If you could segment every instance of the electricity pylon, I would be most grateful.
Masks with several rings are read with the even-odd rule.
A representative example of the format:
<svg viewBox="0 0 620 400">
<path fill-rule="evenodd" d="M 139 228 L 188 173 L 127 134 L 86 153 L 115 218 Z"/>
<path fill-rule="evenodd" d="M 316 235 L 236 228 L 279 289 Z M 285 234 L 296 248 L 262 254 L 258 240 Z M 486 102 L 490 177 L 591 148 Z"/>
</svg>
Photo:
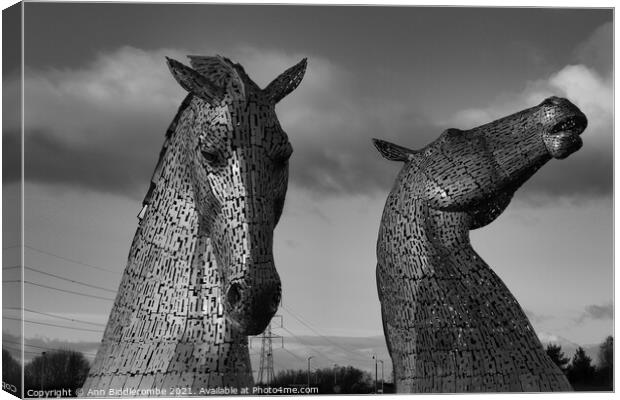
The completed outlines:
<svg viewBox="0 0 620 400">
<path fill-rule="evenodd" d="M 283 345 L 283 340 L 282 336 L 276 335 L 272 335 L 271 327 L 271 322 L 261 336 L 262 341 L 261 348 L 260 363 L 257 381 L 263 384 L 270 385 L 273 381 L 275 377 L 274 372 L 272 342 L 274 338 L 282 340 L 282 347 Z M 282 327 L 282 317 L 277 314 L 274 318 L 280 318 L 280 327 Z"/>
</svg>

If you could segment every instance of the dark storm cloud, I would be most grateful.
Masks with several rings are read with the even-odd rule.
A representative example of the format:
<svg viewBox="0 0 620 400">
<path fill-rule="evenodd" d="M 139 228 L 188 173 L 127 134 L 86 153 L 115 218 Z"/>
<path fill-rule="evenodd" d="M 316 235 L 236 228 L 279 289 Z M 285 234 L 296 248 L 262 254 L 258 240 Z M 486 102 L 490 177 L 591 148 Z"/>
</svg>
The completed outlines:
<svg viewBox="0 0 620 400">
<path fill-rule="evenodd" d="M 49 183 L 58 183 L 72 185 L 83 188 L 124 194 L 133 198 L 140 199 L 148 189 L 149 181 L 158 152 L 157 146 L 147 145 L 138 147 L 132 146 L 127 142 L 120 142 L 111 149 L 94 146 L 78 146 L 57 140 L 50 131 L 39 130 L 26 133 L 24 165 L 25 173 L 29 181 Z"/>
<path fill-rule="evenodd" d="M 135 49 L 122 48 L 110 54 L 101 55 L 81 69 L 67 70 L 27 70 L 25 84 L 25 133 L 24 167 L 27 181 L 67 185 L 125 195 L 138 199 L 144 195 L 168 126 L 176 111 L 183 94 L 167 71 L 164 55 L 180 56 L 173 51 L 164 50 L 160 52 L 148 53 Z M 13 135 L 8 135 L 3 139 L 12 143 L 18 139 Z M 15 131 L 14 121 L 7 121 L 9 131 Z"/>
<path fill-rule="evenodd" d="M 601 305 L 590 305 L 586 307 L 586 312 L 587 316 L 593 319 L 609 319 L 613 318 L 613 303 Z"/>
<path fill-rule="evenodd" d="M 20 132 L 15 130 L 4 130 L 2 134 L 2 147 L 3 145 L 2 156 L 3 169 L 2 176 L 3 182 L 13 182 L 19 179 L 21 174 L 21 164 L 20 160 L 21 150 Z"/>
<path fill-rule="evenodd" d="M 21 12 L 22 8 L 22 4 L 21 2 L 3 10 L 2 43 L 3 52 L 2 63 L 2 68 L 4 76 L 10 74 L 15 75 L 19 73 L 21 65 L 21 41 L 17 39 L 21 36 L 22 26 Z"/>
<path fill-rule="evenodd" d="M 605 304 L 594 304 L 586 306 L 584 311 L 581 316 L 577 319 L 577 323 L 581 323 L 588 319 L 599 320 L 608 320 L 613 319 L 614 315 L 613 306 L 612 302 Z"/>
<path fill-rule="evenodd" d="M 613 155 L 611 149 L 607 152 L 590 151 L 586 149 L 579 150 L 585 154 L 576 153 L 565 160 L 552 160 L 523 186 L 531 195 L 568 196 L 578 198 L 585 198 L 611 195 L 613 186 Z M 584 137 L 584 146 L 588 146 L 588 138 Z"/>
<path fill-rule="evenodd" d="M 372 137 L 423 146 L 433 140 L 433 136 L 441 132 L 422 119 L 405 110 L 400 111 L 396 108 L 384 111 L 391 121 L 385 125 L 378 123 L 372 106 L 361 104 L 348 104 L 348 108 L 344 108 L 339 120 L 327 117 L 329 122 L 320 122 L 301 124 L 288 130 L 295 151 L 290 163 L 291 184 L 322 194 L 362 194 L 389 189 L 396 174 L 403 164 L 383 159 L 372 144 Z M 332 113 L 337 114 L 339 109 L 334 107 Z M 353 94 L 350 99 L 356 99 Z"/>
<path fill-rule="evenodd" d="M 262 86 L 303 56 L 310 57 L 306 76 L 298 89 L 278 104 L 277 112 L 294 148 L 289 184 L 319 195 L 360 194 L 388 191 L 402 165 L 382 159 L 371 143 L 374 136 L 411 148 L 423 148 L 449 126 L 466 129 L 536 104 L 550 94 L 579 99 L 577 103 L 590 119 L 590 125 L 584 136 L 584 148 L 566 160 L 549 162 L 525 187 L 520 196 L 561 196 L 586 197 L 611 194 L 612 164 L 611 136 L 613 111 L 610 79 L 583 65 L 562 68 L 551 76 L 528 84 L 526 89 L 502 102 L 491 102 L 488 108 L 466 109 L 441 118 L 421 114 L 412 104 L 419 103 L 421 94 L 395 95 L 396 87 L 388 85 L 370 85 L 360 73 L 311 54 L 290 54 L 253 48 L 236 48 L 226 54 L 244 65 L 252 77 Z M 27 70 L 26 90 L 26 177 L 41 182 L 60 183 L 140 197 L 146 189 L 167 127 L 177 108 L 184 93 L 170 76 L 163 62 L 165 55 L 184 60 L 185 51 L 171 50 L 146 51 L 124 46 L 112 52 L 99 54 L 96 59 L 77 69 Z M 594 39 L 601 33 L 596 33 L 580 47 L 579 53 L 611 51 Z"/>
<path fill-rule="evenodd" d="M 395 97 L 395 86 L 377 87 L 368 92 L 369 84 L 356 75 L 354 71 L 346 71 L 331 64 L 331 68 L 319 68 L 318 74 L 310 68 L 308 72 L 311 82 L 304 82 L 296 97 L 282 106 L 281 117 L 286 123 L 295 151 L 291 164 L 291 183 L 319 193 L 366 193 L 389 190 L 402 163 L 385 161 L 371 145 L 371 137 L 382 138 L 412 149 L 422 148 L 439 136 L 443 130 L 453 127 L 468 129 L 538 104 L 545 98 L 552 95 L 564 96 L 576 102 L 589 117 L 591 123 L 583 136 L 584 148 L 566 160 L 553 160 L 528 182 L 519 194 L 521 199 L 533 198 L 542 199 L 558 196 L 581 198 L 611 194 L 612 182 L 612 129 L 613 115 L 612 86 L 610 73 L 602 75 L 584 65 L 569 65 L 538 81 L 524 82 L 525 89 L 521 92 L 498 95 L 498 99 L 489 99 L 489 107 L 480 109 L 466 109 L 467 103 L 460 111 L 440 117 L 421 114 L 413 104 L 420 103 L 420 93 L 411 93 L 408 98 Z M 579 47 L 581 52 L 609 52 L 610 48 L 600 45 L 596 39 L 600 34 L 598 30 Z M 302 109 L 306 110 L 300 118 L 295 115 Z"/>
<path fill-rule="evenodd" d="M 613 23 L 609 22 L 602 25 L 595 29 L 588 39 L 579 45 L 574 52 L 574 58 L 576 62 L 590 66 L 596 70 L 599 74 L 609 74 L 613 66 L 613 53 L 611 50 L 613 47 Z"/>
<path fill-rule="evenodd" d="M 146 189 L 162 143 L 164 133 L 177 108 L 184 93 L 169 75 L 163 60 L 166 54 L 184 60 L 183 52 L 168 50 L 151 52 L 125 47 L 109 54 L 103 54 L 83 68 L 75 70 L 28 71 L 26 81 L 26 138 L 25 169 L 27 180 L 70 185 L 140 197 Z M 371 138 L 376 136 L 388 138 L 413 136 L 422 143 L 431 141 L 430 123 L 393 100 L 386 100 L 383 95 L 363 96 L 348 72 L 316 56 L 311 62 L 303 86 L 278 105 L 278 113 L 283 126 L 288 132 L 295 151 L 291 164 L 291 185 L 326 194 L 365 193 L 390 186 L 384 177 L 391 176 L 398 167 L 382 159 L 371 144 Z M 300 56 L 242 48 L 238 55 L 263 87 L 280 72 L 299 60 Z M 424 129 L 414 128 L 424 124 Z"/>
</svg>

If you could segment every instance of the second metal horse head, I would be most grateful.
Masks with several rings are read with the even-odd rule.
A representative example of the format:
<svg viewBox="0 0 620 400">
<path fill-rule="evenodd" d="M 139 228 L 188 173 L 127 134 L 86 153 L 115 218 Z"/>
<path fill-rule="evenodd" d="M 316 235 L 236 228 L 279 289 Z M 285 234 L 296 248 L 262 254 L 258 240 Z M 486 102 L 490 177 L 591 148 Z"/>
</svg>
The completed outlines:
<svg viewBox="0 0 620 400">
<path fill-rule="evenodd" d="M 571 389 L 565 376 L 546 354 L 528 319 L 516 300 L 501 280 L 470 246 L 469 231 L 489 224 L 505 210 L 517 189 L 551 158 L 562 159 L 581 148 L 582 142 L 580 136 L 587 124 L 586 116 L 567 99 L 551 97 L 536 106 L 470 130 L 447 129 L 439 138 L 420 150 L 413 150 L 377 139 L 374 143 L 385 159 L 405 162 L 385 205 L 377 245 L 377 283 L 387 344 L 393 361 L 396 387 L 399 392 L 561 391 Z"/>
</svg>

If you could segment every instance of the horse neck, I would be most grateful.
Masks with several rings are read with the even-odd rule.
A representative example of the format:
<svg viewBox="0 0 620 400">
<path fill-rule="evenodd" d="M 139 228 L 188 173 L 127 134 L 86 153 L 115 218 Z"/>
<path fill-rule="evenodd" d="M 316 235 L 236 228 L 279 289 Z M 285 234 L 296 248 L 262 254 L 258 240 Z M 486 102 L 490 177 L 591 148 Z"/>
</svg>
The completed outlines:
<svg viewBox="0 0 620 400">
<path fill-rule="evenodd" d="M 570 388 L 562 373 L 545 354 L 540 341 L 523 310 L 504 283 L 476 253 L 469 242 L 469 216 L 465 213 L 441 211 L 430 208 L 421 197 L 412 199 L 412 187 L 398 183 L 388 198 L 380 231 L 378 251 L 377 282 L 387 343 L 393 363 L 397 392 L 452 391 L 481 391 L 489 388 L 484 381 L 492 376 L 515 376 L 516 383 L 509 390 L 539 391 L 546 387 L 564 391 Z M 523 359 L 528 360 L 530 372 L 521 376 L 515 373 Z M 496 381 L 492 387 L 498 390 L 508 390 L 505 385 Z M 494 364 L 483 365 L 479 360 L 503 360 Z"/>
<path fill-rule="evenodd" d="M 469 233 L 469 217 L 466 213 L 441 211 L 432 209 L 424 199 L 415 195 L 416 190 L 409 185 L 404 185 L 401 179 L 410 179 L 405 175 L 401 174 L 387 200 L 380 228 L 378 248 L 379 252 L 408 262 L 401 268 L 410 268 L 408 272 L 411 276 L 420 277 L 424 274 L 434 272 L 439 266 L 434 262 L 440 258 L 451 257 L 457 252 L 475 253 L 470 244 Z"/>
</svg>

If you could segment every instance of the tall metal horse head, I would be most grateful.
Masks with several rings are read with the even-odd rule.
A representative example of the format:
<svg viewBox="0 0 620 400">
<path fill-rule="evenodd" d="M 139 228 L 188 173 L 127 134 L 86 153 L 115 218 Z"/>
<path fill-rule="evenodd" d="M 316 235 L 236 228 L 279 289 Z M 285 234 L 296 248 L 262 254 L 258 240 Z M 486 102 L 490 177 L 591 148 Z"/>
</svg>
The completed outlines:
<svg viewBox="0 0 620 400">
<path fill-rule="evenodd" d="M 274 229 L 282 212 L 287 187 L 288 163 L 292 148 L 276 117 L 275 104 L 298 86 L 305 72 L 306 59 L 286 71 L 262 90 L 246 74 L 242 67 L 224 58 L 190 56 L 193 69 L 169 58 L 168 65 L 175 78 L 188 93 L 169 128 L 139 216 L 140 222 L 130 249 L 127 263 L 102 341 L 83 388 L 87 396 L 111 395 L 107 390 L 185 388 L 191 393 L 200 394 L 202 389 L 228 386 L 245 387 L 253 383 L 247 336 L 257 334 L 264 330 L 279 305 L 281 293 L 280 280 L 275 268 L 272 246 Z"/>
<path fill-rule="evenodd" d="M 587 126 L 587 119 L 579 109 L 566 99 L 551 97 L 536 106 L 469 130 L 447 129 L 434 141 L 418 151 L 375 139 L 374 144 L 385 159 L 405 162 L 385 205 L 377 242 L 377 283 L 387 344 L 394 365 L 395 381 L 398 392 L 563 391 L 571 389 L 564 375 L 546 354 L 524 312 L 501 280 L 471 247 L 469 231 L 489 224 L 505 210 L 517 189 L 551 158 L 563 159 L 582 146 L 580 135 Z"/>
<path fill-rule="evenodd" d="M 179 84 L 190 93 L 188 109 L 192 116 L 181 133 L 185 138 L 187 163 L 191 165 L 189 173 L 199 217 L 200 231 L 210 238 L 220 274 L 224 298 L 224 311 L 227 318 L 243 334 L 254 335 L 263 331 L 278 308 L 281 296 L 280 280 L 274 264 L 273 249 L 273 232 L 282 212 L 287 189 L 288 160 L 292 153 L 292 147 L 276 116 L 275 104 L 296 88 L 302 79 L 306 68 L 306 59 L 284 72 L 264 89 L 259 88 L 247 75 L 241 66 L 221 57 L 189 56 L 193 69 L 171 59 L 167 59 L 170 71 Z"/>
</svg>

